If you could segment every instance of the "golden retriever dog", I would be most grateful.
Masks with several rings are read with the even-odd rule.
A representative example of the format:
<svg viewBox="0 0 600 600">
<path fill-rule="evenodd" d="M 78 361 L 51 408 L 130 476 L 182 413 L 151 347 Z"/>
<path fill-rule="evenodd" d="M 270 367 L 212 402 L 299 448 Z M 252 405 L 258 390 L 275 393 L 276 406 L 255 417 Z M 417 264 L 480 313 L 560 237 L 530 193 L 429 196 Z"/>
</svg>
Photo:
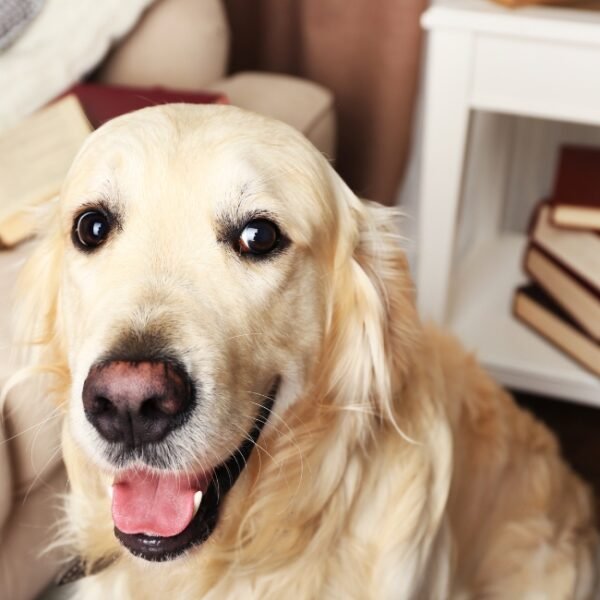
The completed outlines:
<svg viewBox="0 0 600 600">
<path fill-rule="evenodd" d="M 230 107 L 171 105 L 143 110 L 111 121 L 88 138 L 41 228 L 39 244 L 22 274 L 21 333 L 34 343 L 30 371 L 44 371 L 49 393 L 64 412 L 63 450 L 71 485 L 61 535 L 88 567 L 74 597 L 87 599 L 304 599 L 591 598 L 596 591 L 597 540 L 590 491 L 561 459 L 555 438 L 506 394 L 451 337 L 420 323 L 406 261 L 399 245 L 394 210 L 360 201 L 308 141 L 288 126 Z"/>
</svg>

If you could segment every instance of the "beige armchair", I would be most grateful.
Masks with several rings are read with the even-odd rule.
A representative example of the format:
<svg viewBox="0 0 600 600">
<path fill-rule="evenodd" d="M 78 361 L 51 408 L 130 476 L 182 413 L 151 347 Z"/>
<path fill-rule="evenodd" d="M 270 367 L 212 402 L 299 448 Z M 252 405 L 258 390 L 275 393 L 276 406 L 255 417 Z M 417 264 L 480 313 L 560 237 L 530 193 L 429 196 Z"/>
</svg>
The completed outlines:
<svg viewBox="0 0 600 600">
<path fill-rule="evenodd" d="M 332 95 L 318 85 L 290 77 L 263 73 L 242 73 L 226 78 L 229 32 L 223 6 L 219 0 L 161 0 L 152 5 L 133 32 L 118 44 L 105 61 L 97 76 L 102 82 L 135 85 L 158 85 L 191 90 L 217 90 L 226 93 L 233 104 L 281 119 L 300 130 L 326 155 L 334 157 L 335 123 Z M 45 551 L 54 538 L 61 509 L 59 495 L 68 488 L 60 456 L 60 415 L 45 397 L 41 397 L 31 384 L 22 384 L 11 390 L 0 408 L 0 598 L 14 600 L 34 598 L 52 579 L 58 568 L 60 550 Z M 18 270 L 30 248 L 28 244 L 15 250 L 0 250 L 0 386 L 12 374 L 8 363 L 11 315 L 10 302 Z"/>
<path fill-rule="evenodd" d="M 99 73 L 99 80 L 108 83 L 138 85 L 160 85 L 195 90 L 212 89 L 226 93 L 232 104 L 279 119 L 299 129 L 326 155 L 333 159 L 335 144 L 335 123 L 332 94 L 319 85 L 293 77 L 266 73 L 246 72 L 226 77 L 229 48 L 229 30 L 223 5 L 220 0 L 161 0 L 148 10 L 132 34 L 108 57 Z"/>
</svg>

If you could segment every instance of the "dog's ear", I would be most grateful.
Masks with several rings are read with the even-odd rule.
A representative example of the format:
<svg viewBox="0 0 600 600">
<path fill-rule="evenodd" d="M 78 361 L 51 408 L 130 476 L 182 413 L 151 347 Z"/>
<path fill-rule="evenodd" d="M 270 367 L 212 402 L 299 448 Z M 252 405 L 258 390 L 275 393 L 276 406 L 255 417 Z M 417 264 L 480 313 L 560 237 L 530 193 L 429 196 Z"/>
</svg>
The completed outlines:
<svg viewBox="0 0 600 600">
<path fill-rule="evenodd" d="M 58 205 L 58 199 L 54 199 L 30 215 L 39 224 L 36 244 L 19 275 L 14 302 L 14 344 L 18 363 L 27 365 L 23 372 L 39 371 L 64 375 L 64 354 L 57 331 L 60 321 L 59 298 L 59 284 L 61 260 L 64 249 L 64 243 L 60 228 Z"/>
<path fill-rule="evenodd" d="M 333 269 L 333 286 L 327 350 L 331 357 L 329 387 L 341 403 L 359 410 L 369 410 L 396 423 L 395 404 L 404 378 L 411 367 L 412 360 L 421 339 L 421 330 L 415 307 L 415 296 L 406 258 L 402 250 L 398 231 L 399 211 L 370 202 L 362 202 L 337 175 L 333 173 L 333 191 L 338 212 L 338 232 Z"/>
</svg>

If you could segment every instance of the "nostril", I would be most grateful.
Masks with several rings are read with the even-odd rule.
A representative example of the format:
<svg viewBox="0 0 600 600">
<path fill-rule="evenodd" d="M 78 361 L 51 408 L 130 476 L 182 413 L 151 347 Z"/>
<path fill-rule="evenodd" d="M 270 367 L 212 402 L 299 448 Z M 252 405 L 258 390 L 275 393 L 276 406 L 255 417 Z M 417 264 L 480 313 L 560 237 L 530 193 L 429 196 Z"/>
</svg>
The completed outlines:
<svg viewBox="0 0 600 600">
<path fill-rule="evenodd" d="M 169 416 L 174 416 L 178 415 L 184 411 L 186 407 L 187 403 L 187 396 L 183 397 L 174 395 L 169 395 L 161 399 L 157 405 L 162 413 Z"/>
<path fill-rule="evenodd" d="M 92 398 L 91 402 L 88 404 L 87 409 L 90 413 L 100 416 L 101 415 L 107 415 L 116 414 L 117 410 L 113 403 L 107 398 L 102 396 L 97 396 Z"/>
<path fill-rule="evenodd" d="M 140 408 L 139 414 L 143 417 L 147 419 L 156 419 L 164 416 L 166 412 L 161 409 L 161 405 L 163 401 L 163 396 L 153 396 L 153 397 L 146 399 L 142 404 Z"/>
<path fill-rule="evenodd" d="M 147 419 L 158 419 L 167 417 L 174 417 L 185 411 L 185 402 L 179 397 L 169 394 L 153 396 L 144 400 L 139 410 L 140 416 Z"/>
</svg>

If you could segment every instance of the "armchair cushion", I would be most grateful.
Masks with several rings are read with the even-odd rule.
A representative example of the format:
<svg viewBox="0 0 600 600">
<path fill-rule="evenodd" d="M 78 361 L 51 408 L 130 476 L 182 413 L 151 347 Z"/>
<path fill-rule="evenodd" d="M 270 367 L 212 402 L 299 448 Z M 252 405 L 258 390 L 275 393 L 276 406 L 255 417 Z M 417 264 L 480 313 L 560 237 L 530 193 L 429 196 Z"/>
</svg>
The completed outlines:
<svg viewBox="0 0 600 600">
<path fill-rule="evenodd" d="M 151 7 L 129 35 L 119 43 L 104 62 L 97 77 L 104 83 L 134 86 L 156 86 L 186 90 L 201 90 L 209 83 L 224 76 L 227 64 L 229 45 L 229 32 L 224 9 L 221 0 L 160 0 Z"/>
</svg>

